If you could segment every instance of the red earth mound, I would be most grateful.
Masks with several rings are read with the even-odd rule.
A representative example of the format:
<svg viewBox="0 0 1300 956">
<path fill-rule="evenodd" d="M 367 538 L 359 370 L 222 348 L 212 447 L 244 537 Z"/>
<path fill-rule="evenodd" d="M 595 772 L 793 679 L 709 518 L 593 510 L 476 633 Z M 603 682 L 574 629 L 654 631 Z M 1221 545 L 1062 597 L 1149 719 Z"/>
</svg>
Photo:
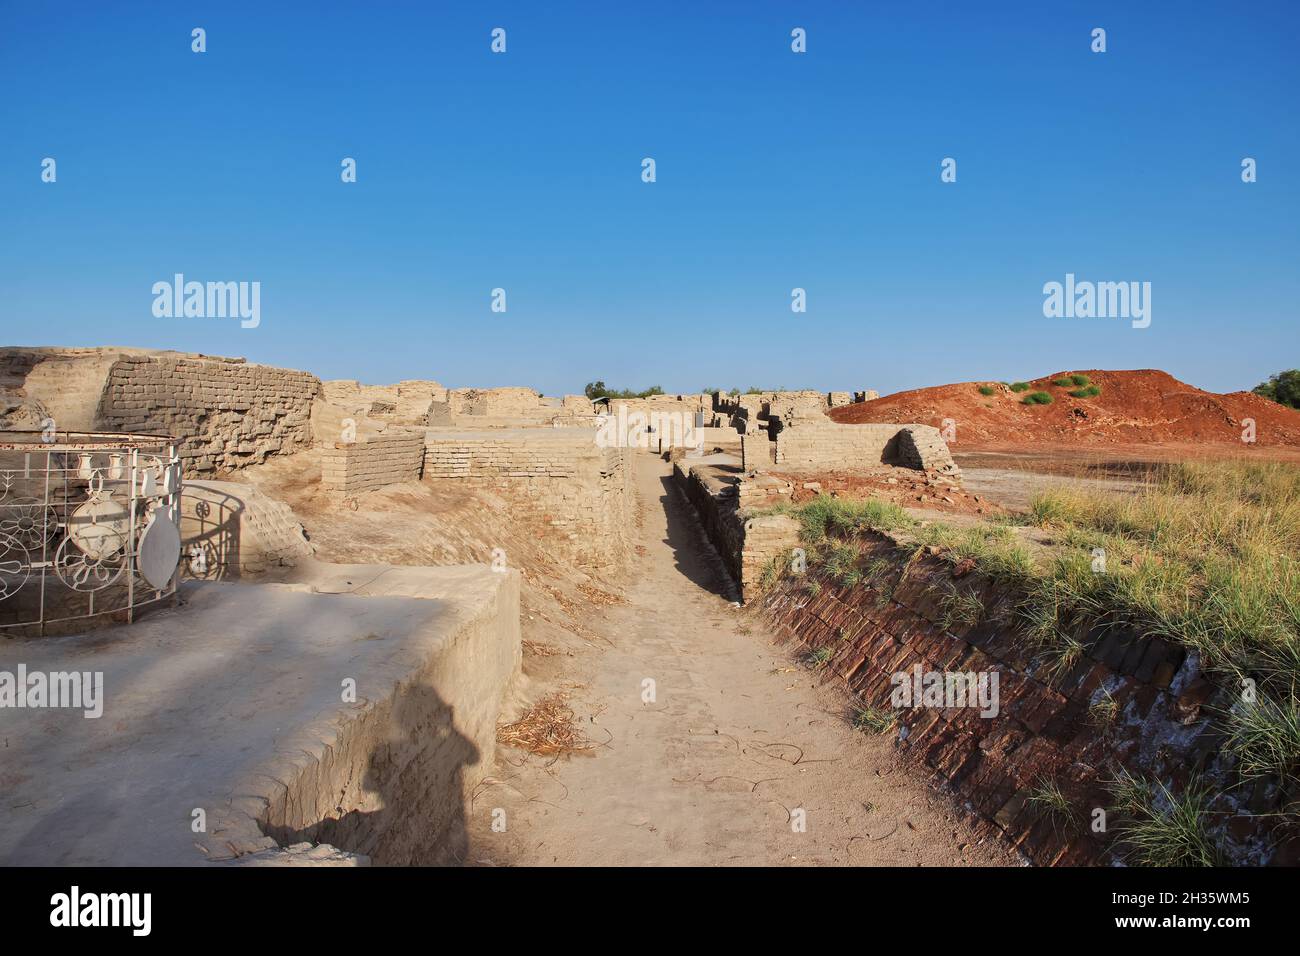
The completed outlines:
<svg viewBox="0 0 1300 956">
<path fill-rule="evenodd" d="M 929 424 L 942 429 L 950 419 L 962 450 L 1049 445 L 1114 445 L 1159 443 L 1163 444 L 1232 446 L 1245 452 L 1253 448 L 1300 449 L 1300 412 L 1248 392 L 1220 394 L 1203 391 L 1158 370 L 1060 372 L 1029 382 L 1031 389 L 1018 393 L 997 382 L 970 382 L 899 392 L 871 401 L 833 409 L 829 417 L 840 423 L 884 422 Z M 1083 374 L 1102 391 L 1097 396 L 1076 398 L 1068 394 L 1079 386 L 1059 387 L 1052 382 L 1072 374 Z M 1054 401 L 1046 405 L 1024 404 L 1023 397 L 1037 391 L 1049 393 Z M 1249 420 L 1253 420 L 1256 441 L 1253 446 L 1242 439 Z M 993 395 L 980 394 L 980 386 L 993 388 Z"/>
</svg>

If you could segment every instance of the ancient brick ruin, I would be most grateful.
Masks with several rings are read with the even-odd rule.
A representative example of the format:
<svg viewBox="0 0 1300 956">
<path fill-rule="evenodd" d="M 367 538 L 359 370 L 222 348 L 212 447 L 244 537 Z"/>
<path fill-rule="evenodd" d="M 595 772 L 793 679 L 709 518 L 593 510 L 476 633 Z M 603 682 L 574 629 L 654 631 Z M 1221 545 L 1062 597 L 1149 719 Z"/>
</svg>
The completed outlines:
<svg viewBox="0 0 1300 956">
<path fill-rule="evenodd" d="M 680 500 L 724 575 L 719 593 L 828 662 L 828 670 L 862 702 L 879 704 L 895 673 L 913 666 L 998 672 L 1004 681 L 1006 720 L 979 722 L 967 712 L 912 710 L 900 716 L 901 749 L 966 799 L 983 824 L 1038 864 L 1091 863 L 1105 857 L 1098 839 L 1055 832 L 1026 808 L 1031 787 L 1049 772 L 1083 802 L 1099 800 L 1098 749 L 1115 747 L 1132 766 L 1178 781 L 1183 761 L 1218 767 L 1217 741 L 1203 712 L 1221 695 L 1180 648 L 1130 635 L 1107 636 L 1090 644 L 1086 661 L 1061 679 L 1046 679 L 996 613 L 1014 598 L 974 575 L 965 582 L 989 609 L 980 626 L 954 627 L 939 604 L 951 588 L 942 562 L 899 560 L 894 584 L 805 591 L 802 579 L 782 574 L 804 549 L 803 528 L 788 507 L 844 473 L 912 488 L 911 506 L 960 497 L 963 478 L 939 429 L 920 423 L 836 424 L 827 412 L 856 405 L 868 415 L 874 392 L 690 393 L 593 402 L 582 396 L 547 397 L 527 388 L 448 388 L 429 378 L 373 386 L 219 357 L 125 349 L 9 349 L 0 351 L 0 428 L 173 435 L 187 487 L 179 506 L 183 580 L 252 591 L 202 591 L 190 619 L 209 629 L 235 606 L 313 621 L 308 638 L 291 629 L 276 635 L 308 660 L 351 661 L 349 620 L 364 621 L 375 677 L 387 686 L 381 705 L 337 731 L 331 715 L 302 705 L 281 719 L 301 721 L 301 756 L 253 770 L 219 815 L 227 837 L 204 841 L 208 859 L 252 863 L 303 859 L 303 841 L 331 844 L 320 862 L 424 862 L 445 860 L 451 815 L 421 829 L 404 815 L 385 822 L 361 780 L 367 752 L 383 752 L 381 783 L 397 804 L 416 804 L 435 791 L 441 807 L 457 804 L 483 779 L 485 762 L 462 777 L 445 772 L 453 751 L 492 757 L 495 723 L 520 672 L 520 618 L 550 620 L 536 605 L 556 592 L 538 568 L 580 578 L 584 599 L 600 575 L 628 572 L 640 560 L 635 531 L 660 489 L 635 490 L 637 469 L 664 468 L 662 494 Z M 423 733 L 444 719 L 448 705 L 464 716 L 446 749 L 384 743 L 407 719 Z M 1124 721 L 1103 735 L 1084 718 L 1101 690 L 1113 697 Z M 183 632 L 155 626 L 128 647 L 130 668 Z M 1262 853 L 1263 831 L 1245 827 L 1232 848 L 1242 857 Z M 422 539 L 428 516 L 450 515 L 436 547 Z M 429 696 L 408 682 L 410 662 L 438 693 Z M 537 550 L 528 567 L 515 570 L 498 540 L 514 555 Z M 898 543 L 880 540 L 879 558 L 895 561 Z M 1259 793 L 1259 806 L 1276 810 L 1276 793 Z M 493 528 L 490 539 L 454 526 Z M 239 678 L 259 687 L 255 668 Z"/>
</svg>

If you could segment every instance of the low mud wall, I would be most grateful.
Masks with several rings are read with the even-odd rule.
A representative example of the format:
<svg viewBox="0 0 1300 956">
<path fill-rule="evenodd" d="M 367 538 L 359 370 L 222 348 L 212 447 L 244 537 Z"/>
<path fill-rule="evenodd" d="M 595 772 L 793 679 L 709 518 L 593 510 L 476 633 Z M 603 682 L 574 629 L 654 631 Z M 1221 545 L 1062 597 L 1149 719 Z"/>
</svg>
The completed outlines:
<svg viewBox="0 0 1300 956">
<path fill-rule="evenodd" d="M 1233 695 L 1203 675 L 1196 656 L 1169 642 L 1118 629 L 1090 635 L 1078 664 L 1054 674 L 1031 653 L 1028 642 L 1009 621 L 1018 596 L 973 572 L 963 575 L 940 556 L 902 557 L 894 542 L 882 536 L 867 544 L 863 562 L 878 559 L 873 576 L 848 588 L 810 574 L 788 578 L 762 599 L 761 611 L 784 636 L 821 661 L 828 679 L 841 681 L 863 705 L 895 715 L 898 747 L 967 800 L 976 813 L 1000 827 L 1011 841 L 1039 865 L 1109 863 L 1124 819 L 1106 785 L 1119 767 L 1180 793 L 1197 777 L 1214 788 L 1205 826 L 1231 863 L 1277 862 L 1295 855 L 1296 840 L 1277 812 L 1284 798 L 1273 781 L 1243 782 L 1235 775 L 1213 715 L 1233 705 Z M 917 690 L 917 675 L 996 675 L 996 712 L 981 706 L 950 706 L 946 696 L 897 706 L 896 690 L 904 683 Z M 1034 797 L 1048 784 L 1068 798 L 1069 810 L 1050 814 Z"/>
<path fill-rule="evenodd" d="M 351 496 L 377 490 L 391 484 L 420 480 L 425 450 L 423 436 L 419 433 L 395 432 L 350 443 L 337 443 L 322 449 L 322 488 L 340 496 Z"/>
<path fill-rule="evenodd" d="M 799 545 L 799 523 L 785 514 L 754 516 L 741 507 L 736 485 L 722 478 L 708 465 L 695 465 L 686 459 L 679 459 L 674 465 L 673 482 L 695 509 L 705 533 L 738 589 L 742 601 L 748 600 L 760 590 L 764 575 L 774 563 L 784 564 L 790 560 L 791 549 Z"/>
<path fill-rule="evenodd" d="M 379 865 L 443 865 L 463 862 L 469 846 L 468 816 L 472 792 L 494 761 L 496 728 L 502 702 L 521 665 L 519 579 L 516 571 L 494 576 L 495 592 L 435 643 L 400 681 L 338 722 L 334 733 L 295 760 L 292 773 L 256 818 L 261 830 L 283 848 L 302 843 L 326 844 Z"/>
<path fill-rule="evenodd" d="M 559 544 L 559 552 L 582 566 L 601 566 L 622 557 L 634 508 L 630 485 L 631 449 L 599 447 L 593 429 L 547 429 L 543 428 L 478 432 L 430 431 L 426 434 L 423 475 L 426 482 L 455 481 L 493 490 L 509 500 L 516 514 L 543 527 Z"/>
<path fill-rule="evenodd" d="M 781 429 L 775 436 L 775 461 L 777 465 L 817 469 L 870 468 L 884 463 L 957 475 L 958 470 L 939 431 L 932 426 L 879 424 L 846 425 L 807 419 L 797 419 L 795 424 Z"/>
</svg>

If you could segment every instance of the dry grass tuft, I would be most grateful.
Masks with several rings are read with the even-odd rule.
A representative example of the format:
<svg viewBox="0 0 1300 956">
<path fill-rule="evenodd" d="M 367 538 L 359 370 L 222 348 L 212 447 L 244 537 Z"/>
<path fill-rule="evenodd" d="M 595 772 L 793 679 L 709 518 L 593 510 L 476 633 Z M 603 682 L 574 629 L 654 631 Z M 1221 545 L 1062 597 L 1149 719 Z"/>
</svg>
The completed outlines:
<svg viewBox="0 0 1300 956">
<path fill-rule="evenodd" d="M 576 589 L 593 605 L 606 607 L 624 604 L 627 602 L 620 596 L 609 593 L 586 583 L 579 583 Z"/>
<path fill-rule="evenodd" d="M 556 692 L 538 701 L 520 720 L 497 728 L 497 742 L 525 750 L 535 755 L 560 757 L 591 750 L 594 745 L 577 728 L 573 711 L 567 704 L 564 693 Z"/>
</svg>

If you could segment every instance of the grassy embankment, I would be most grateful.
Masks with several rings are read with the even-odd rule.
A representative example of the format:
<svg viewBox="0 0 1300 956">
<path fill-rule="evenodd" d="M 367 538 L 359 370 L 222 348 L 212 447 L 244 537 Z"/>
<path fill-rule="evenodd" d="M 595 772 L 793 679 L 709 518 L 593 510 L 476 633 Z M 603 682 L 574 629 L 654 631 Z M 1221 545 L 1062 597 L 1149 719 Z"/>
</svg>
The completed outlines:
<svg viewBox="0 0 1300 956">
<path fill-rule="evenodd" d="M 1145 491 L 1134 495 L 1108 494 L 1064 485 L 1035 496 L 1027 514 L 967 528 L 918 521 L 897 506 L 879 501 L 850 501 L 822 496 L 806 504 L 781 509 L 800 518 L 813 574 L 807 586 L 816 591 L 824 577 L 846 586 L 879 581 L 890 570 L 889 561 L 863 558 L 858 541 L 865 532 L 885 532 L 917 556 L 934 545 L 949 562 L 972 558 L 979 569 L 1020 595 L 1011 623 L 1030 642 L 1045 676 L 1066 672 L 1084 657 L 1087 635 L 1115 625 L 1175 642 L 1198 654 L 1203 670 L 1226 686 L 1251 688 L 1237 704 L 1218 715 L 1242 779 L 1270 778 L 1295 788 L 1300 774 L 1300 469 L 1284 463 L 1217 462 L 1162 465 L 1153 471 Z M 1122 774 L 1116 781 L 1117 795 L 1133 810 L 1146 792 L 1146 830 L 1135 828 L 1129 842 L 1140 847 L 1139 862 L 1212 862 L 1203 839 L 1187 833 L 1188 799 L 1209 799 L 1205 794 L 1186 796 L 1172 802 L 1157 783 L 1142 784 Z M 977 600 L 955 588 L 943 604 L 950 619 L 973 622 L 984 612 Z M 1050 556 L 1035 559 L 1019 538 L 1017 524 L 1048 529 L 1055 543 Z"/>
</svg>

